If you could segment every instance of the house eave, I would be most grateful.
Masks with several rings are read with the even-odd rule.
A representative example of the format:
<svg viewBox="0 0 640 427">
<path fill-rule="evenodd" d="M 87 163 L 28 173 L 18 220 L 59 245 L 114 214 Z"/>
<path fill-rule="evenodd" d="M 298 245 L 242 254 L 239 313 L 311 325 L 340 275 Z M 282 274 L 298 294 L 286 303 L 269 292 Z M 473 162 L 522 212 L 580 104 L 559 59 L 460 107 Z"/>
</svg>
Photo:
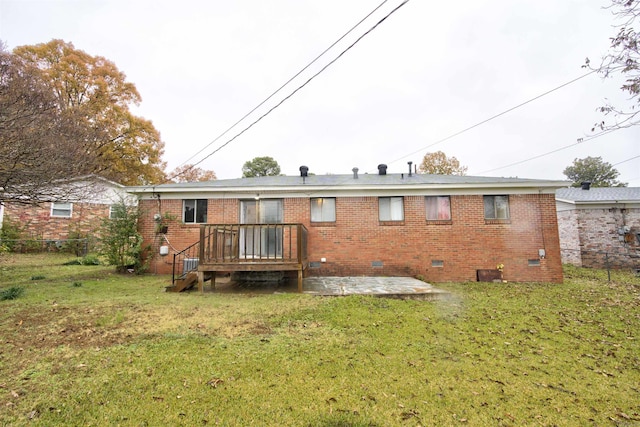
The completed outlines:
<svg viewBox="0 0 640 427">
<path fill-rule="evenodd" d="M 233 186 L 213 185 L 208 187 L 201 185 L 172 185 L 128 187 L 127 191 L 142 198 L 161 196 L 175 198 L 184 196 L 193 197 L 254 197 L 258 196 L 271 197 L 291 197 L 372 196 L 396 194 L 413 195 L 447 194 L 451 195 L 474 194 L 554 194 L 558 188 L 566 187 L 566 181 L 516 181 L 518 182 L 461 183 L 421 183 L 379 184 L 317 185 L 302 184 L 292 185 L 237 185 Z"/>
</svg>

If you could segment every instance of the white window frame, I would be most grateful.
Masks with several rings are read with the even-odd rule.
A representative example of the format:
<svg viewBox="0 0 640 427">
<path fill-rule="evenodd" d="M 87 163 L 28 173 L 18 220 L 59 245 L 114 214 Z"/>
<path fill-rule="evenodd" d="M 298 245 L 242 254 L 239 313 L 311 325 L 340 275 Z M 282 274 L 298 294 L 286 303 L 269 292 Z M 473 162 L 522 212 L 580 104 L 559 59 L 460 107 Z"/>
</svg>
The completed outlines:
<svg viewBox="0 0 640 427">
<path fill-rule="evenodd" d="M 379 221 L 404 221 L 404 198 L 400 196 L 401 197 L 379 197 Z"/>
<path fill-rule="evenodd" d="M 510 218 L 509 195 L 484 195 L 483 200 L 484 218 L 487 220 L 509 220 Z M 499 201 L 505 202 L 504 208 L 500 208 Z M 490 212 L 488 208 L 490 208 Z"/>
<path fill-rule="evenodd" d="M 188 224 L 198 224 L 207 223 L 208 213 L 208 199 L 183 199 L 182 216 L 183 223 Z M 193 202 L 194 213 L 193 214 L 193 221 L 187 221 L 186 212 L 187 202 Z M 204 202 L 204 206 L 205 210 L 203 221 L 198 221 L 198 216 L 203 212 L 199 212 L 198 208 L 199 202 Z"/>
<path fill-rule="evenodd" d="M 310 208 L 311 222 L 336 222 L 336 198 L 326 198 L 320 197 L 318 198 L 311 198 L 310 201 L 311 206 Z"/>
<path fill-rule="evenodd" d="M 73 213 L 73 203 L 67 202 L 52 202 L 51 207 L 50 216 L 56 218 L 71 218 Z M 68 212 L 68 214 L 61 213 L 63 212 Z"/>
</svg>

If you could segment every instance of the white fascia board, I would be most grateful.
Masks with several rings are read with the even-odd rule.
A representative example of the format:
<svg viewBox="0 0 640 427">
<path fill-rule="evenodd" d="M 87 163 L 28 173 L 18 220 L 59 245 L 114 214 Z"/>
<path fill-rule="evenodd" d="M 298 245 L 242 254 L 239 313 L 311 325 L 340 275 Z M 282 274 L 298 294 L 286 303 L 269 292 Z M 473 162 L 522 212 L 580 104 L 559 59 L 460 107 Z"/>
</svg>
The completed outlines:
<svg viewBox="0 0 640 427">
<path fill-rule="evenodd" d="M 294 186 L 232 187 L 214 187 L 204 188 L 200 186 L 156 189 L 152 187 L 128 187 L 127 191 L 143 199 L 156 199 L 159 194 L 161 199 L 214 199 L 219 198 L 230 199 L 234 198 L 245 199 L 258 197 L 263 198 L 298 198 L 321 197 L 355 197 L 380 196 L 445 195 L 484 195 L 507 194 L 555 194 L 555 190 L 567 186 L 565 181 L 550 181 L 528 185 L 521 183 L 463 184 L 390 185 L 380 186 L 365 185 L 357 186 L 310 186 L 302 185 Z"/>
</svg>

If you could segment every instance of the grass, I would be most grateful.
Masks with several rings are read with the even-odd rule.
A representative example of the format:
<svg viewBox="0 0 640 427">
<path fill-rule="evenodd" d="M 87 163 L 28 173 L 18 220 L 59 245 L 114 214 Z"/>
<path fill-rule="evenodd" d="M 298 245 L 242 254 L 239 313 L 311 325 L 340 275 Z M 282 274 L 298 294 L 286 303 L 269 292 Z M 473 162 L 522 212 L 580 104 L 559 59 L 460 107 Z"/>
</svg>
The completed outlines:
<svg viewBox="0 0 640 427">
<path fill-rule="evenodd" d="M 438 301 L 407 301 L 360 296 L 326 298 L 294 294 L 263 295 L 166 293 L 167 276 L 116 275 L 106 266 L 61 265 L 69 258 L 49 255 L 24 255 L 0 257 L 0 290 L 20 286 L 25 292 L 17 299 L 0 302 L 0 425 L 59 426 L 122 425 L 201 425 L 361 426 L 474 425 L 507 426 L 640 425 L 640 279 L 629 273 L 614 272 L 610 284 L 604 271 L 567 268 L 563 285 L 471 283 L 439 285 L 452 293 L 449 299 Z M 45 273 L 45 280 L 31 281 L 35 273 Z"/>
</svg>

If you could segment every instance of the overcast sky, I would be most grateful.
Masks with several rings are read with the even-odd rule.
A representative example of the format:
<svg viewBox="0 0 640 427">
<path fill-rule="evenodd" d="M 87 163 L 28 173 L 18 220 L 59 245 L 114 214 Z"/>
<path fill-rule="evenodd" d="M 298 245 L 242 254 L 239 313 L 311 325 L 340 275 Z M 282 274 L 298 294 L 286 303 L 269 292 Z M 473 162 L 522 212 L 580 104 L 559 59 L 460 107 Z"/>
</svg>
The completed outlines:
<svg viewBox="0 0 640 427">
<path fill-rule="evenodd" d="M 627 96 L 619 90 L 621 79 L 604 79 L 594 73 L 488 122 L 439 143 L 438 142 L 587 73 L 581 66 L 587 56 L 598 64 L 615 32 L 614 19 L 603 0 L 459 0 L 454 2 L 410 0 L 329 67 L 261 121 L 198 165 L 215 171 L 219 179 L 240 177 L 243 163 L 259 156 L 273 156 L 287 176 L 297 174 L 299 166 L 307 165 L 314 174 L 350 174 L 353 167 L 375 174 L 378 164 L 386 163 L 390 173 L 406 172 L 408 160 L 418 164 L 427 152 L 440 150 L 459 159 L 471 175 L 564 179 L 562 172 L 576 158 L 600 156 L 621 171 L 620 180 L 640 187 L 640 156 L 640 126 L 589 139 L 591 126 L 603 117 L 595 110 L 608 99 L 617 104 L 627 102 Z M 144 101 L 133 112 L 153 122 L 163 138 L 169 171 L 185 162 L 196 163 L 220 147 L 315 74 L 403 1 L 389 0 L 366 21 L 253 114 L 215 142 L 218 136 L 271 94 L 380 4 L 383 0 L 247 0 L 243 1 L 85 0 L 0 0 L 0 37 L 10 48 L 62 39 L 87 53 L 112 60 L 138 89 Z M 580 137 L 584 142 L 533 160 L 505 167 L 576 143 Z"/>
</svg>

